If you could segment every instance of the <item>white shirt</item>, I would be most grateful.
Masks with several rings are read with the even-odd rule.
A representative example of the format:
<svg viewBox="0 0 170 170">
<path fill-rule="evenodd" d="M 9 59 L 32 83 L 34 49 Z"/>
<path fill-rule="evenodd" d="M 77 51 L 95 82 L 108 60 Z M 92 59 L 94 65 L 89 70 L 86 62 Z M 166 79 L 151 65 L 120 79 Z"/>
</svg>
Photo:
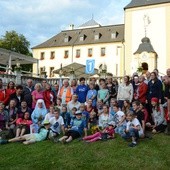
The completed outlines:
<svg viewBox="0 0 170 170">
<path fill-rule="evenodd" d="M 117 111 L 113 117 L 113 120 L 116 124 L 117 126 L 119 124 L 122 119 L 122 118 L 125 114 L 123 113 L 125 112 L 119 111 L 118 112 Z M 126 123 L 125 119 L 122 123 L 122 125 L 126 124 Z"/>
<path fill-rule="evenodd" d="M 59 135 L 61 132 L 61 126 L 64 125 L 64 121 L 62 117 L 63 116 L 59 116 L 59 117 L 57 120 L 56 117 L 52 117 L 49 121 L 52 126 L 51 127 L 52 131 L 57 132 Z"/>
<path fill-rule="evenodd" d="M 139 121 L 137 118 L 135 118 L 131 121 L 128 121 L 126 125 L 126 130 L 129 130 L 130 128 L 139 126 L 139 135 L 140 137 L 143 133 L 143 130 Z"/>
</svg>

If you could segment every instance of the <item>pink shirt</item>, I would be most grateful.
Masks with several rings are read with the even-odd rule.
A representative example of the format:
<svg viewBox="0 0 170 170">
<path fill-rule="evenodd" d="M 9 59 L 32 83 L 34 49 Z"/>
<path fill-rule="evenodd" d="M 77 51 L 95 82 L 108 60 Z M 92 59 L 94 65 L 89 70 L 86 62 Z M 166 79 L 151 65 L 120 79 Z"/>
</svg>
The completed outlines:
<svg viewBox="0 0 170 170">
<path fill-rule="evenodd" d="M 44 99 L 43 95 L 43 91 L 39 91 L 39 92 L 35 90 L 32 92 L 32 96 L 34 96 L 34 98 L 37 102 L 38 99 Z M 36 104 L 37 103 L 33 101 L 32 104 L 32 108 L 34 109 Z"/>
</svg>

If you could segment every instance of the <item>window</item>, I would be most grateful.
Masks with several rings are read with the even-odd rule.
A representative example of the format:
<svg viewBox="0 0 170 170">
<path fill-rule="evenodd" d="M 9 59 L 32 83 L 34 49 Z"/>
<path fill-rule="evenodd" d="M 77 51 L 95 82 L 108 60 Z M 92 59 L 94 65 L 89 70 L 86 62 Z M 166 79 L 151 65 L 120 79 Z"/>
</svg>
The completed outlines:
<svg viewBox="0 0 170 170">
<path fill-rule="evenodd" d="M 89 48 L 88 51 L 88 57 L 92 57 L 92 48 Z"/>
<path fill-rule="evenodd" d="M 40 60 L 44 60 L 45 58 L 45 53 L 43 52 L 41 52 L 40 56 Z"/>
<path fill-rule="evenodd" d="M 99 34 L 95 34 L 94 38 L 95 40 L 99 40 L 101 36 L 100 32 Z"/>
<path fill-rule="evenodd" d="M 50 57 L 50 59 L 54 59 L 55 57 L 55 53 L 56 52 L 52 51 Z"/>
<path fill-rule="evenodd" d="M 44 71 L 45 73 L 45 65 L 44 67 L 40 67 L 40 73 L 41 75 Z"/>
<path fill-rule="evenodd" d="M 80 56 L 80 49 L 77 49 L 76 52 L 76 58 L 79 58 Z"/>
<path fill-rule="evenodd" d="M 67 49 L 64 53 L 64 58 L 68 58 L 69 56 L 69 51 Z"/>
<path fill-rule="evenodd" d="M 116 39 L 118 35 L 118 32 L 116 31 L 114 32 L 112 32 L 111 35 L 111 39 Z"/>
<path fill-rule="evenodd" d="M 54 77 L 54 72 L 53 74 L 54 68 L 55 67 L 50 67 L 50 73 L 49 77 Z"/>
<path fill-rule="evenodd" d="M 71 39 L 71 37 L 69 36 L 65 36 L 64 41 L 65 42 L 69 42 Z"/>
<path fill-rule="evenodd" d="M 105 48 L 101 48 L 101 56 L 105 56 L 106 49 Z"/>
<path fill-rule="evenodd" d="M 83 41 L 86 39 L 86 35 L 84 34 L 85 35 L 80 35 L 80 39 L 78 40 Z"/>
</svg>

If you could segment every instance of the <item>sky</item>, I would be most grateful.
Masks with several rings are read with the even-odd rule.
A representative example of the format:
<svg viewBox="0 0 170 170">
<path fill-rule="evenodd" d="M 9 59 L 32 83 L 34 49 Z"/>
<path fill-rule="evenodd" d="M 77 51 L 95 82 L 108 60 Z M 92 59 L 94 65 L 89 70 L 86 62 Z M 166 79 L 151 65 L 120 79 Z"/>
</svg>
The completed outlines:
<svg viewBox="0 0 170 170">
<path fill-rule="evenodd" d="M 97 22 L 103 26 L 106 25 L 113 25 L 120 24 L 124 23 L 124 7 L 132 0 L 104 0 L 106 1 L 98 0 L 0 0 L 0 37 L 4 36 L 6 31 L 10 31 L 15 30 L 19 34 L 23 34 L 30 43 L 30 49 L 34 46 L 42 43 L 57 34 L 63 30 L 67 30 L 70 24 L 74 24 L 75 28 L 81 25 L 89 20 L 93 18 Z"/>
</svg>

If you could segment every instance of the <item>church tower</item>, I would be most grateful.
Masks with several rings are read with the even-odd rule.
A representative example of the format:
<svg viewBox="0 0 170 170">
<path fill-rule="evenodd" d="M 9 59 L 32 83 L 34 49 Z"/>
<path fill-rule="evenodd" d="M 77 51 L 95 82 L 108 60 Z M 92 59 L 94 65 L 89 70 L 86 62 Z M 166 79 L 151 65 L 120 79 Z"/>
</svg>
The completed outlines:
<svg viewBox="0 0 170 170">
<path fill-rule="evenodd" d="M 131 74 L 136 71 L 140 67 L 141 67 L 143 62 L 145 65 L 144 69 L 148 69 L 149 71 L 153 71 L 154 67 L 159 69 L 160 73 L 165 73 L 166 68 L 170 68 L 170 31 L 169 33 L 170 27 L 170 0 L 133 0 L 124 8 L 125 12 L 125 62 L 126 60 L 125 66 L 127 74 Z"/>
</svg>

